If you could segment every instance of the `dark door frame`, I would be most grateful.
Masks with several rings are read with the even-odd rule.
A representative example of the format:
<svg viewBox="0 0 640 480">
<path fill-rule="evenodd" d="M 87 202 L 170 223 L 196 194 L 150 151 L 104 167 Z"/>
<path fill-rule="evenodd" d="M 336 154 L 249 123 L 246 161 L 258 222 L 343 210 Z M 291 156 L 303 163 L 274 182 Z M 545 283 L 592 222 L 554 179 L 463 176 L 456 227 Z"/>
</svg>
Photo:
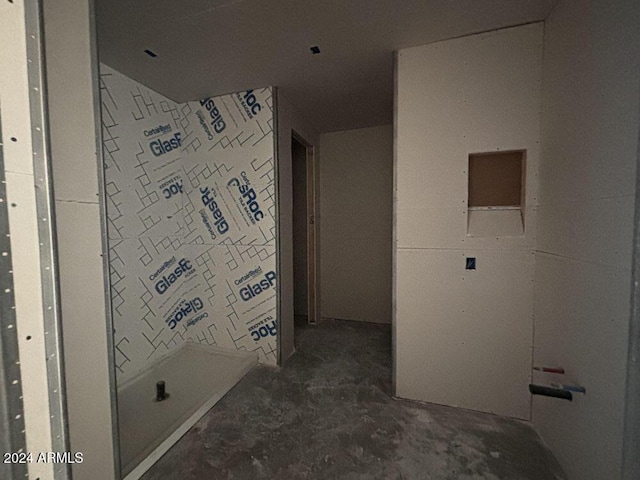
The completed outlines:
<svg viewBox="0 0 640 480">
<path fill-rule="evenodd" d="M 291 135 L 292 139 L 298 142 L 306 148 L 306 196 L 307 206 L 306 210 L 307 224 L 307 301 L 308 323 L 313 324 L 317 323 L 319 316 L 319 311 L 317 291 L 318 289 L 317 262 L 318 240 L 317 236 L 316 219 L 317 206 L 316 203 L 316 173 L 315 150 L 313 146 L 294 130 L 292 130 Z"/>
</svg>

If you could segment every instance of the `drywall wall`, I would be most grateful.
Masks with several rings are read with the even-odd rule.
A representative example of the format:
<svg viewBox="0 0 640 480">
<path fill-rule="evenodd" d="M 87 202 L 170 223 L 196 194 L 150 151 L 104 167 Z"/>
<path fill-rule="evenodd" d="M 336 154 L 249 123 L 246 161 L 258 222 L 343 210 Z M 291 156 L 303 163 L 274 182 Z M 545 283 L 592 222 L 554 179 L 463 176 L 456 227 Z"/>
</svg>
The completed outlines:
<svg viewBox="0 0 640 480">
<path fill-rule="evenodd" d="M 66 419 L 58 416 L 54 405 L 60 405 L 61 392 L 52 393 L 48 386 L 56 377 L 50 375 L 60 367 L 59 357 L 50 357 L 57 352 L 50 349 L 52 338 L 48 336 L 51 290 L 47 289 L 46 279 L 51 280 L 51 264 L 41 252 L 52 250 L 40 244 L 43 230 L 51 228 L 46 205 L 48 182 L 43 178 L 43 113 L 39 95 L 42 90 L 41 78 L 35 74 L 41 68 L 38 8 L 33 2 L 1 2 L 0 7 L 0 30 L 2 34 L 0 53 L 0 227 L 2 233 L 0 270 L 2 298 L 0 304 L 0 374 L 1 447 L 5 462 L 0 468 L 0 478 L 52 478 L 57 473 L 65 474 L 66 466 L 37 462 L 37 453 L 65 447 L 65 435 L 58 436 Z M 13 462 L 5 456 L 12 452 L 33 452 L 34 462 Z"/>
<path fill-rule="evenodd" d="M 633 480 L 640 477 L 640 458 L 637 454 L 640 449 L 640 401 L 639 403 L 640 393 L 640 281 L 635 280 L 640 278 L 640 171 L 636 169 L 636 184 L 633 247 L 631 301 L 631 310 L 629 330 L 629 341 L 627 357 L 627 373 L 625 402 L 622 466 L 622 480 Z M 640 165 L 640 142 L 639 144 L 636 165 Z"/>
<path fill-rule="evenodd" d="M 181 104 L 177 104 L 102 64 L 101 71 L 102 110 L 116 359 L 119 383 L 124 382 L 186 340 L 222 348 L 257 352 L 262 363 L 277 363 L 276 342 L 275 188 L 272 91 L 267 88 Z"/>
<path fill-rule="evenodd" d="M 586 386 L 587 396 L 576 395 L 572 403 L 537 397 L 533 398 L 533 422 L 553 451 L 571 479 L 620 478 L 628 330 L 635 184 L 639 124 L 640 32 L 640 10 L 636 1 L 588 2 L 561 0 L 547 20 L 545 26 L 539 205 L 535 287 L 535 364 L 564 366 L 566 374 L 560 379 Z M 558 376 L 535 373 L 536 382 L 558 381 Z"/>
<path fill-rule="evenodd" d="M 307 211 L 308 207 L 307 196 L 307 172 L 306 168 L 307 156 L 306 147 L 295 139 L 292 143 L 292 172 L 293 194 L 293 219 L 294 273 L 294 315 L 307 316 L 308 312 L 308 249 L 307 240 L 308 218 Z"/>
<path fill-rule="evenodd" d="M 543 24 L 532 24 L 401 50 L 397 54 L 396 156 L 395 335 L 395 387 L 397 396 L 495 413 L 526 419 L 530 417 L 530 396 L 528 392 L 531 370 L 535 217 L 539 130 L 539 113 Z M 467 235 L 468 154 L 472 153 L 527 149 L 525 232 L 509 235 Z M 465 270 L 467 257 L 476 257 L 476 270 Z"/>
<path fill-rule="evenodd" d="M 296 133 L 314 148 L 314 160 L 317 164 L 319 160 L 319 139 L 318 134 L 308 120 L 301 116 L 294 105 L 276 89 L 277 99 L 276 103 L 277 115 L 277 154 L 278 210 L 278 255 L 280 320 L 279 341 L 281 363 L 295 352 L 294 335 L 294 288 L 293 219 L 292 158 L 292 133 Z M 315 213 L 316 237 L 320 232 L 320 221 L 318 177 L 314 178 L 315 186 L 316 209 Z M 318 259 L 319 249 L 314 252 L 316 259 L 316 279 L 320 276 L 320 265 Z M 320 292 L 318 288 L 316 299 L 316 317 L 319 318 Z"/>
<path fill-rule="evenodd" d="M 323 273 L 321 279 L 322 317 L 385 323 L 391 322 L 392 209 L 393 153 L 393 126 L 386 125 L 377 127 L 323 134 L 320 138 L 322 158 L 319 164 L 322 205 L 322 231 L 320 244 Z"/>
<path fill-rule="evenodd" d="M 110 360 L 112 352 L 112 332 L 107 294 L 108 290 L 104 215 L 101 206 L 101 176 L 98 70 L 92 2 L 81 0 L 63 0 L 59 2 L 43 2 L 49 118 L 58 251 L 61 309 L 70 451 L 83 453 L 83 462 L 71 465 L 73 479 L 114 479 L 119 475 L 117 444 L 115 392 L 112 388 L 114 369 Z"/>
</svg>

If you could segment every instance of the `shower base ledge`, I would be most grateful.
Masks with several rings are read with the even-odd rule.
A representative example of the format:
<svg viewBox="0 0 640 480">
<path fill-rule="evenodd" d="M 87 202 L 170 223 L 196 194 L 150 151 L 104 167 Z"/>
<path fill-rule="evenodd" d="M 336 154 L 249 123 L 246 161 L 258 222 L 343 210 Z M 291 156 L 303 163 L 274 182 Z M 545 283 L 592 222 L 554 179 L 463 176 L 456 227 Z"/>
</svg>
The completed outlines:
<svg viewBox="0 0 640 480">
<path fill-rule="evenodd" d="M 137 480 L 158 460 L 245 375 L 258 363 L 257 354 L 211 347 L 193 343 L 186 343 L 151 367 L 125 383 L 118 388 L 118 416 L 122 473 L 124 480 Z M 155 385 L 160 379 L 165 381 L 168 398 L 160 402 L 155 401 Z"/>
</svg>

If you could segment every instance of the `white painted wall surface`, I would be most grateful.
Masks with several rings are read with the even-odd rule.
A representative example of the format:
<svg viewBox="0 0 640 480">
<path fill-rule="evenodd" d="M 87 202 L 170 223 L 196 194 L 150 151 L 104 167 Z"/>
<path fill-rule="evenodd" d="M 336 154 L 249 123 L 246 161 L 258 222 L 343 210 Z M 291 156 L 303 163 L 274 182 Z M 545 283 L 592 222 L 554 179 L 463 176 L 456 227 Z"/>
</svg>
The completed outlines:
<svg viewBox="0 0 640 480">
<path fill-rule="evenodd" d="M 535 218 L 539 130 L 539 112 L 543 25 L 538 23 L 401 50 L 397 58 L 396 177 L 396 238 L 395 329 L 396 357 L 395 368 L 396 394 L 402 397 L 490 412 L 526 419 L 530 417 L 530 396 L 528 390 L 531 368 Z M 525 233 L 519 236 L 467 236 L 467 167 L 469 153 L 527 149 L 527 171 Z M 465 271 L 466 256 L 477 257 L 477 271 Z"/>
<path fill-rule="evenodd" d="M 585 386 L 588 395 L 575 397 L 571 403 L 536 396 L 533 402 L 533 422 L 571 479 L 588 480 L 620 478 L 628 330 L 633 219 L 639 122 L 640 34 L 640 9 L 637 1 L 597 2 L 561 0 L 545 23 L 540 183 L 535 288 L 535 360 L 537 364 L 560 365 L 566 369 L 565 380 Z M 533 378 L 539 382 L 552 381 L 552 376 L 536 373 Z"/>
<path fill-rule="evenodd" d="M 320 137 L 322 156 L 320 167 L 320 185 L 322 196 L 322 212 L 321 259 L 323 271 L 321 281 L 322 317 L 382 323 L 391 323 L 392 209 L 393 155 L 393 126 L 386 125 L 375 127 L 324 134 Z"/>
<path fill-rule="evenodd" d="M 295 352 L 294 337 L 294 314 L 293 219 L 292 162 L 292 131 L 296 132 L 315 148 L 316 164 L 319 160 L 319 137 L 313 126 L 299 114 L 294 105 L 276 89 L 277 95 L 276 109 L 277 129 L 277 160 L 276 164 L 278 200 L 278 247 L 279 251 L 278 260 L 279 282 L 278 291 L 280 308 L 279 319 L 279 338 L 280 358 L 283 362 Z M 316 230 L 320 229 L 320 214 L 319 209 L 316 213 Z M 320 264 L 316 261 L 316 278 L 320 275 Z M 316 202 L 319 207 L 319 189 L 316 188 Z M 317 301 L 320 302 L 320 289 L 317 293 Z"/>
</svg>

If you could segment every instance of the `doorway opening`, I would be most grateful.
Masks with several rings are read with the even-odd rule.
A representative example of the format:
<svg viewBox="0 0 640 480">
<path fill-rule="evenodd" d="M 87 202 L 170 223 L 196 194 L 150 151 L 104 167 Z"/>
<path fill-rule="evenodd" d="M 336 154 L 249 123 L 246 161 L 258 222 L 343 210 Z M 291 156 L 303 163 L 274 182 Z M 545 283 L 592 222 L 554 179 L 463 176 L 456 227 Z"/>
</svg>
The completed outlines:
<svg viewBox="0 0 640 480">
<path fill-rule="evenodd" d="M 294 276 L 294 317 L 296 325 L 308 323 L 313 324 L 317 323 L 316 296 L 315 233 L 314 166 L 313 147 L 293 131 L 291 140 L 293 211 L 293 254 Z"/>
</svg>

